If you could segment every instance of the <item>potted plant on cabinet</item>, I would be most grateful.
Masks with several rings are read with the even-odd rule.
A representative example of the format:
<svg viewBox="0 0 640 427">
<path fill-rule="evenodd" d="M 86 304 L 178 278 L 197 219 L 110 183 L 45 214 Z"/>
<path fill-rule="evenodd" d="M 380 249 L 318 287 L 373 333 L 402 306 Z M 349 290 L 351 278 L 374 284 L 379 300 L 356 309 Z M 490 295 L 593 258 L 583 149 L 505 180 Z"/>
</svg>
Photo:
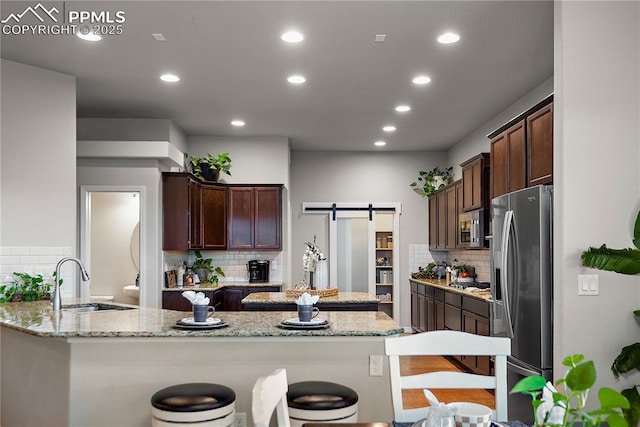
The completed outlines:
<svg viewBox="0 0 640 427">
<path fill-rule="evenodd" d="M 230 170 L 231 166 L 231 159 L 228 152 L 222 152 L 215 156 L 209 153 L 208 153 L 203 157 L 191 156 L 187 153 L 184 153 L 185 161 L 185 168 L 190 169 L 193 174 L 206 181 L 217 182 L 221 172 L 231 176 Z"/>
<path fill-rule="evenodd" d="M 638 212 L 635 222 L 632 240 L 635 248 L 617 249 L 612 249 L 603 244 L 597 248 L 591 247 L 584 251 L 581 256 L 583 265 L 593 268 L 616 272 L 621 274 L 632 275 L 640 274 L 640 212 Z M 640 370 L 640 343 L 637 342 L 622 348 L 620 353 L 614 361 L 611 368 L 616 378 L 623 374 L 636 370 Z M 622 390 L 622 394 L 630 401 L 630 408 L 624 411 L 629 426 L 636 426 L 640 420 L 640 396 L 636 386 Z M 640 310 L 636 310 L 633 314 L 640 319 Z"/>
<path fill-rule="evenodd" d="M 424 198 L 431 193 L 445 187 L 453 182 L 453 177 L 452 166 L 442 170 L 437 166 L 429 171 L 419 171 L 418 179 L 410 184 L 416 191 L 421 193 Z"/>
</svg>

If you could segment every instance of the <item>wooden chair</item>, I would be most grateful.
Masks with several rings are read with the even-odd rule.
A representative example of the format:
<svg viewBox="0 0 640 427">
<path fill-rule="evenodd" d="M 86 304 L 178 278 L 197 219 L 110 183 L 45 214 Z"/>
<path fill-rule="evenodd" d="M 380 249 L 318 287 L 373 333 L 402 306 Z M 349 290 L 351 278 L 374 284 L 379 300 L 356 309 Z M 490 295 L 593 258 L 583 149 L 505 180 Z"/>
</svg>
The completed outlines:
<svg viewBox="0 0 640 427">
<path fill-rule="evenodd" d="M 428 413 L 428 407 L 412 409 L 403 409 L 402 389 L 428 389 L 432 388 L 461 389 L 493 389 L 495 393 L 495 403 L 494 420 L 507 420 L 507 377 L 506 360 L 510 352 L 511 344 L 509 338 L 481 336 L 457 331 L 441 330 L 385 339 L 385 352 L 389 359 L 389 363 L 394 421 L 401 422 L 414 422 L 426 417 Z M 400 375 L 400 356 L 424 356 L 444 356 L 461 355 L 494 356 L 494 376 L 457 372 L 434 372 L 403 376 Z"/>
<path fill-rule="evenodd" d="M 288 383 L 285 369 L 278 369 L 269 375 L 258 378 L 254 385 L 252 392 L 252 416 L 255 427 L 268 427 L 274 410 L 277 410 L 277 425 L 280 427 L 290 427 L 290 423 L 287 402 L 287 397 Z"/>
</svg>

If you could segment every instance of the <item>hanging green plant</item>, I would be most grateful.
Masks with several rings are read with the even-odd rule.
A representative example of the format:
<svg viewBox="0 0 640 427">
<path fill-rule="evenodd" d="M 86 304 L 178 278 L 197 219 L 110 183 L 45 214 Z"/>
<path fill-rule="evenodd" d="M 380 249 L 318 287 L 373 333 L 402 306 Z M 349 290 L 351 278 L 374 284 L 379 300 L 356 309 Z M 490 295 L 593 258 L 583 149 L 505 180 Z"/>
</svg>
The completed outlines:
<svg viewBox="0 0 640 427">
<path fill-rule="evenodd" d="M 187 153 L 184 153 L 185 164 L 185 168 L 201 179 L 208 181 L 217 182 L 220 173 L 224 173 L 231 176 L 230 167 L 231 169 L 231 159 L 228 152 L 222 152 L 215 156 L 209 153 L 203 157 L 191 156 Z"/>
<path fill-rule="evenodd" d="M 452 166 L 443 170 L 436 166 L 436 167 L 429 171 L 419 171 L 419 175 L 416 181 L 412 182 L 410 186 L 421 191 L 422 196 L 425 197 L 431 193 L 445 187 L 453 182 L 453 177 Z"/>
</svg>

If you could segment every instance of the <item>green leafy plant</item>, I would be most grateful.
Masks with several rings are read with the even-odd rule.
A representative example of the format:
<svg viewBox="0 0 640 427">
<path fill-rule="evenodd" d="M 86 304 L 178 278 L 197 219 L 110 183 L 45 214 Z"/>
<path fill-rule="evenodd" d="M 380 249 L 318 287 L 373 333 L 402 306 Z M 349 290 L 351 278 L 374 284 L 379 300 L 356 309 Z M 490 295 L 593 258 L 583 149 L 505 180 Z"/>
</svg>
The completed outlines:
<svg viewBox="0 0 640 427">
<path fill-rule="evenodd" d="M 409 186 L 422 190 L 423 198 L 433 192 L 443 188 L 453 182 L 453 177 L 452 166 L 443 170 L 436 166 L 436 167 L 429 171 L 419 171 L 417 181 L 412 182 Z"/>
<path fill-rule="evenodd" d="M 531 396 L 535 422 L 535 426 L 571 426 L 578 421 L 582 427 L 589 426 L 600 426 L 604 421 L 611 427 L 628 427 L 624 412 L 630 408 L 630 403 L 624 395 L 608 387 L 599 388 L 598 395 L 599 407 L 590 411 L 585 410 L 589 391 L 596 381 L 596 370 L 593 361 L 584 361 L 584 355 L 578 354 L 564 358 L 563 365 L 569 367 L 565 376 L 555 383 L 557 389 L 551 393 L 551 402 L 541 398 L 543 391 L 547 385 L 547 381 L 544 377 L 537 375 L 525 377 L 514 386 L 510 393 L 523 393 Z M 552 419 L 552 412 L 553 408 L 559 408 L 562 415 L 562 420 Z M 544 413 L 541 420 L 539 412 Z"/>
<path fill-rule="evenodd" d="M 211 283 L 215 284 L 219 283 L 219 276 L 225 277 L 225 274 L 221 267 L 213 267 L 211 258 L 204 258 L 200 251 L 196 250 L 195 253 L 196 259 L 192 267 L 197 273 L 199 269 L 205 275 L 198 274 L 202 283 Z"/>
<path fill-rule="evenodd" d="M 209 153 L 203 157 L 191 156 L 187 153 L 184 153 L 185 163 L 185 167 L 191 170 L 193 174 L 202 179 L 213 181 L 217 180 L 217 175 L 220 173 L 224 173 L 231 176 L 230 167 L 231 169 L 231 159 L 228 152 L 222 152 L 215 156 Z M 214 175 L 209 175 L 209 171 L 213 172 L 218 171 Z"/>
<path fill-rule="evenodd" d="M 591 247 L 584 251 L 581 256 L 583 265 L 588 267 L 630 275 L 640 274 L 640 213 L 639 211 L 635 221 L 632 239 L 635 248 L 617 249 L 611 249 L 603 245 L 598 248 Z M 636 370 L 640 370 L 640 343 L 635 343 L 624 347 L 614 361 L 611 368 L 616 378 L 623 374 Z M 640 420 L 640 395 L 636 386 L 622 390 L 622 394 L 630 401 L 630 408 L 624 411 L 629 426 L 636 426 Z M 640 318 L 640 310 L 636 310 L 633 315 Z"/>
<path fill-rule="evenodd" d="M 32 276 L 25 273 L 13 272 L 14 280 L 7 284 L 0 286 L 0 302 L 36 301 L 42 299 L 50 298 L 51 285 L 45 281 L 41 275 Z"/>
</svg>

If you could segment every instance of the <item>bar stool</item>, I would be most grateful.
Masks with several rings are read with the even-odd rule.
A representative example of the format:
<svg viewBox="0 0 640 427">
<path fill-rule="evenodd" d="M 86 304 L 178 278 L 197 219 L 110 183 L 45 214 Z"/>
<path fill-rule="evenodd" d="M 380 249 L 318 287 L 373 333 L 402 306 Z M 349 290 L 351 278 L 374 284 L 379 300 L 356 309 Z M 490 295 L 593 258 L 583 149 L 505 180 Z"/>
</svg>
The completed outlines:
<svg viewBox="0 0 640 427">
<path fill-rule="evenodd" d="M 219 384 L 203 383 L 188 383 L 171 386 L 160 390 L 151 397 L 152 411 L 152 427 L 166 427 L 187 426 L 227 427 L 233 425 L 235 416 L 235 402 L 236 396 L 234 391 L 228 387 Z"/>
<path fill-rule="evenodd" d="M 358 413 L 357 409 L 358 395 L 353 389 L 337 383 L 318 381 L 305 381 L 289 385 L 287 397 L 291 427 L 301 427 L 304 423 L 313 422 L 333 423 L 356 422 Z"/>
</svg>

